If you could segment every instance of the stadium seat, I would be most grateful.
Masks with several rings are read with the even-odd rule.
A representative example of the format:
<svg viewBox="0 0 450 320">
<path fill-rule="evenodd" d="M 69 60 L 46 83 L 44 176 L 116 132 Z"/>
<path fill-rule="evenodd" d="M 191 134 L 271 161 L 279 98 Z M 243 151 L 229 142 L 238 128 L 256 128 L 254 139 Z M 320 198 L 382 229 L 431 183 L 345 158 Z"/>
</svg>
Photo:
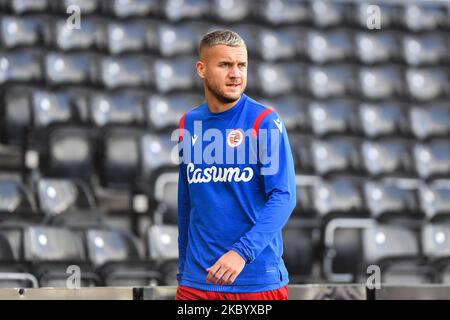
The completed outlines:
<svg viewBox="0 0 450 320">
<path fill-rule="evenodd" d="M 278 29 L 266 28 L 259 31 L 258 38 L 257 37 L 258 43 L 257 48 L 263 60 L 272 62 L 275 61 L 295 59 L 297 56 L 301 56 L 304 52 L 305 40 L 305 32 L 303 32 L 297 27 L 287 27 Z"/>
<path fill-rule="evenodd" d="M 301 185 L 297 184 L 296 192 L 297 200 L 297 204 L 289 220 L 298 219 L 300 220 L 305 219 L 316 218 L 315 204 L 314 185 Z"/>
<path fill-rule="evenodd" d="M 142 17 L 155 16 L 159 14 L 161 9 L 159 0 L 111 0 L 112 3 L 105 6 L 106 10 L 111 12 L 117 17 L 122 19 L 132 17 Z"/>
<path fill-rule="evenodd" d="M 430 221 L 448 221 L 450 217 L 450 181 L 446 180 L 436 180 L 428 184 L 420 186 L 420 191 L 419 198 L 422 210 Z"/>
<path fill-rule="evenodd" d="M 179 25 L 169 24 L 163 24 L 158 26 L 157 35 L 157 44 L 159 51 L 163 57 L 171 57 L 177 55 L 186 55 L 190 54 L 193 55 L 198 53 L 198 45 L 202 36 L 206 31 L 207 26 L 201 23 L 195 22 L 190 22 Z"/>
<path fill-rule="evenodd" d="M 280 63 L 276 64 L 272 63 L 260 63 L 257 67 L 258 82 L 262 93 L 267 96 L 272 96 L 283 95 L 296 92 L 297 87 L 298 88 L 300 79 L 296 75 L 300 74 L 301 66 L 297 63 Z"/>
<path fill-rule="evenodd" d="M 21 51 L 10 52 L 0 51 L 0 84 L 10 81 L 27 83 L 27 84 L 41 80 L 42 76 L 40 61 L 42 53 L 37 49 L 30 49 L 26 50 L 22 49 Z"/>
<path fill-rule="evenodd" d="M 7 144 L 23 145 L 24 143 L 31 125 L 32 117 L 32 109 L 30 105 L 30 97 L 33 91 L 32 88 L 20 86 L 14 86 L 5 92 L 3 98 L 3 104 L 0 108 L 4 115 L 4 126 L 1 127 L 4 135 L 4 139 Z"/>
<path fill-rule="evenodd" d="M 10 0 L 5 4 L 8 6 L 17 14 L 36 12 L 44 12 L 48 9 L 50 5 L 50 1 L 48 0 Z"/>
<path fill-rule="evenodd" d="M 398 59 L 400 50 L 396 34 L 388 32 L 383 33 L 371 32 L 357 32 L 355 35 L 355 54 L 361 62 L 367 64 L 384 63 Z"/>
<path fill-rule="evenodd" d="M 48 53 L 45 57 L 44 67 L 47 81 L 50 84 L 72 84 L 95 83 L 95 76 L 94 72 L 95 58 L 93 55 L 85 54 L 65 54 L 53 52 L 54 53 Z"/>
<path fill-rule="evenodd" d="M 386 102 L 368 103 L 360 103 L 358 113 L 360 122 L 365 136 L 370 137 L 390 136 L 407 135 L 410 131 L 407 115 L 407 108 L 401 104 L 395 102 L 387 101 Z"/>
<path fill-rule="evenodd" d="M 178 260 L 178 227 L 175 225 L 153 225 L 148 228 L 147 233 L 147 243 L 149 252 L 149 256 L 152 260 L 161 262 L 167 260 Z"/>
<path fill-rule="evenodd" d="M 131 126 L 143 124 L 144 120 L 144 106 L 143 108 L 144 97 L 142 94 L 138 94 L 128 91 L 120 91 L 113 93 L 107 93 L 103 92 L 93 93 L 90 97 L 90 108 L 91 120 L 96 126 L 101 127 L 108 125 L 126 125 Z"/>
<path fill-rule="evenodd" d="M 359 69 L 359 82 L 361 95 L 365 98 L 374 100 L 381 99 L 386 99 L 398 97 L 403 94 L 403 81 L 401 72 L 397 66 L 384 66 L 380 67 L 363 67 Z"/>
<path fill-rule="evenodd" d="M 96 268 L 98 274 L 100 274 L 106 286 L 142 286 L 157 285 L 161 282 L 160 273 L 156 270 L 155 265 L 148 260 L 144 259 L 142 249 L 139 244 L 137 239 L 131 234 L 122 230 L 110 229 L 98 230 L 92 229 L 85 232 L 89 259 Z"/>
<path fill-rule="evenodd" d="M 353 51 L 351 39 L 351 35 L 345 30 L 333 30 L 324 32 L 318 31 L 310 31 L 307 35 L 307 47 L 306 51 L 309 58 L 315 63 L 323 63 L 347 61 L 352 57 Z"/>
<path fill-rule="evenodd" d="M 19 262 L 16 255 L 14 254 L 13 249 L 7 235 L 4 233 L 9 233 L 9 230 L 0 230 L 0 288 L 4 288 L 33 287 L 37 288 L 39 286 L 38 281 L 35 276 L 30 273 L 28 269 L 24 264 Z"/>
<path fill-rule="evenodd" d="M 26 17 L 26 18 L 11 16 L 4 16 L 0 19 L 1 31 L 1 41 L 5 46 L 7 48 L 11 48 L 27 46 L 32 46 L 45 45 L 45 41 L 44 37 L 45 33 L 43 20 L 36 17 Z"/>
<path fill-rule="evenodd" d="M 45 128 L 51 124 L 60 123 L 75 123 L 77 119 L 77 115 L 76 110 L 73 109 L 71 104 L 72 102 L 69 95 L 66 92 L 62 91 L 53 92 L 44 90 L 34 90 L 31 96 L 32 106 L 32 110 L 34 117 L 34 128 Z"/>
<path fill-rule="evenodd" d="M 281 96 L 276 98 L 262 99 L 261 102 L 265 105 L 274 108 L 281 117 L 286 128 L 289 132 L 298 130 L 305 131 L 309 131 L 310 127 L 310 124 L 307 118 L 306 107 L 306 102 L 297 95 L 288 95 L 286 96 Z"/>
<path fill-rule="evenodd" d="M 349 12 L 351 12 L 351 5 L 343 2 L 336 2 L 320 0 L 318 1 L 311 1 L 310 3 L 313 23 L 319 28 L 335 27 L 344 24 L 348 21 L 349 16 Z"/>
<path fill-rule="evenodd" d="M 246 0 L 213 0 L 211 7 L 211 17 L 216 18 L 225 23 L 231 23 L 245 20 L 251 16 L 253 6 L 253 2 Z"/>
<path fill-rule="evenodd" d="M 310 66 L 308 72 L 308 82 L 307 84 L 309 91 L 314 97 L 319 98 L 346 97 L 345 96 L 353 93 L 355 89 L 355 80 L 354 71 L 350 65 L 327 65 L 325 66 Z"/>
<path fill-rule="evenodd" d="M 373 227 L 365 229 L 362 234 L 363 244 L 364 261 L 365 265 L 379 265 L 381 269 L 381 279 L 382 283 L 394 285 L 400 285 L 430 283 L 432 280 L 432 271 L 423 264 L 420 255 L 420 241 L 418 235 L 414 230 L 402 227 L 391 225 L 377 225 Z"/>
<path fill-rule="evenodd" d="M 45 153 L 41 154 L 42 158 L 40 162 L 41 167 L 49 176 L 68 177 L 77 177 L 83 179 L 89 179 L 94 171 L 93 165 L 95 156 L 94 151 L 95 151 L 93 143 L 95 135 L 93 131 L 89 131 L 83 128 L 71 127 L 67 127 L 50 130 Z"/>
<path fill-rule="evenodd" d="M 162 11 L 165 16 L 169 21 L 173 22 L 177 22 L 181 20 L 190 19 L 198 19 L 205 18 L 209 15 L 210 4 L 208 0 L 164 0 L 162 4 Z"/>
<path fill-rule="evenodd" d="M 24 231 L 24 259 L 32 264 L 33 273 L 38 277 L 40 287 L 59 287 L 66 288 L 68 276 L 67 270 L 69 266 L 74 265 L 78 266 L 81 271 L 80 285 L 84 287 L 100 285 L 100 280 L 86 261 L 86 256 L 83 245 L 82 239 L 75 233 L 66 228 L 60 228 L 45 226 L 33 225 L 28 227 Z"/>
<path fill-rule="evenodd" d="M 403 52 L 404 60 L 410 65 L 416 66 L 426 64 L 435 65 L 446 61 L 447 47 L 444 36 L 440 34 L 427 33 L 419 36 L 410 35 L 403 37 Z"/>
<path fill-rule="evenodd" d="M 104 57 L 101 61 L 101 80 L 104 86 L 108 89 L 115 89 L 121 87 L 152 87 L 154 84 L 154 77 L 152 68 L 153 66 L 153 58 L 146 56 L 122 56 L 120 57 Z"/>
<path fill-rule="evenodd" d="M 303 174 L 311 173 L 310 174 L 314 173 L 314 159 L 311 152 L 311 145 L 314 140 L 313 140 L 312 136 L 309 136 L 298 134 L 294 132 L 289 134 L 289 139 L 293 156 L 295 169 Z"/>
<path fill-rule="evenodd" d="M 448 103 L 444 102 L 440 103 L 432 103 L 429 105 L 424 106 L 418 105 L 411 105 L 408 110 L 409 120 L 411 124 L 411 130 L 416 137 L 420 139 L 432 138 L 442 136 L 442 137 L 450 135 L 450 107 Z"/>
<path fill-rule="evenodd" d="M 279 1 L 281 0 L 264 0 L 259 3 L 259 12 L 260 18 L 264 21 L 269 23 L 273 25 L 290 24 L 299 24 L 311 22 L 311 13 L 309 8 L 306 2 L 293 0 Z"/>
<path fill-rule="evenodd" d="M 373 176 L 395 176 L 414 177 L 415 172 L 412 147 L 413 145 L 411 140 L 406 140 L 387 138 L 386 139 L 375 141 L 364 141 L 361 147 L 361 151 L 364 162 L 365 169 Z"/>
<path fill-rule="evenodd" d="M 115 55 L 130 52 L 136 52 L 155 51 L 157 48 L 158 42 L 157 24 L 153 21 L 146 21 L 120 22 L 113 20 L 107 24 L 107 44 L 109 52 Z"/>
<path fill-rule="evenodd" d="M 60 19 L 53 21 L 53 26 L 55 35 L 53 41 L 57 48 L 63 51 L 78 50 L 101 49 L 105 48 L 104 34 L 102 28 L 101 20 L 86 17 L 85 19 L 83 16 L 82 23 L 82 28 L 73 28 L 69 27 L 65 19 Z"/>
<path fill-rule="evenodd" d="M 95 200 L 93 195 L 89 188 L 83 181 L 75 179 L 40 178 L 36 183 L 37 195 L 40 210 L 48 217 L 47 222 L 52 225 L 58 225 L 70 227 L 73 229 L 80 229 L 102 225 L 103 221 L 103 217 L 96 206 Z"/>
<path fill-rule="evenodd" d="M 414 147 L 414 151 L 415 163 L 417 172 L 421 178 L 448 177 L 450 170 L 450 144 L 448 139 L 435 139 L 427 143 L 417 143 Z"/>
<path fill-rule="evenodd" d="M 357 133 L 358 131 L 357 124 L 359 119 L 356 118 L 357 113 L 355 107 L 354 102 L 347 100 L 336 99 L 338 100 L 331 100 L 322 102 L 320 101 L 310 101 L 308 108 L 308 114 L 314 135 L 321 136 L 328 134 L 344 133 Z"/>
<path fill-rule="evenodd" d="M 418 198 L 418 188 L 403 186 L 399 180 L 394 180 L 392 181 L 381 181 L 383 182 L 368 181 L 364 183 L 363 190 L 364 198 L 372 218 L 387 221 L 401 220 L 404 221 L 412 221 L 412 219 L 419 219 L 423 218 L 423 213 L 422 213 Z"/>
<path fill-rule="evenodd" d="M 421 234 L 424 254 L 435 268 L 436 272 L 436 282 L 442 284 L 448 285 L 450 281 L 450 263 L 449 265 L 450 257 L 449 247 L 450 233 L 450 225 L 447 223 L 432 223 L 424 226 Z"/>
<path fill-rule="evenodd" d="M 414 32 L 430 30 L 434 30 L 443 24 L 445 17 L 444 10 L 443 12 L 442 8 L 439 3 L 408 3 L 403 6 L 402 15 L 402 22 L 405 27 L 410 30 Z"/>
<path fill-rule="evenodd" d="M 449 82 L 447 73 L 441 68 L 423 68 L 419 69 L 408 69 L 405 74 L 406 80 L 406 88 L 411 98 L 421 101 L 425 101 L 440 98 L 438 97 L 446 98 L 448 94 L 448 90 Z"/>
<path fill-rule="evenodd" d="M 126 189 L 132 187 L 138 175 L 139 161 L 139 145 L 138 143 L 141 132 L 133 129 L 123 128 L 125 129 L 111 129 L 104 133 L 103 144 L 101 159 L 101 180 L 103 181 L 103 185 L 108 188 L 117 188 Z"/>
<path fill-rule="evenodd" d="M 364 217 L 366 213 L 366 210 L 362 196 L 360 183 L 351 179 L 345 178 L 333 178 L 335 179 L 321 181 L 316 184 L 313 189 L 314 201 L 314 205 L 315 209 L 321 217 L 332 217 L 337 215 L 341 216 L 360 217 Z"/>
<path fill-rule="evenodd" d="M 148 97 L 145 107 L 149 126 L 156 130 L 160 130 L 170 128 L 178 128 L 180 119 L 184 113 L 202 104 L 204 99 L 201 95 L 193 93 L 187 93 L 185 94 L 173 94 L 169 95 L 153 94 Z"/>
<path fill-rule="evenodd" d="M 173 197 L 178 193 L 178 172 L 174 171 L 175 172 L 165 172 L 161 174 L 156 177 L 154 194 L 153 198 L 157 201 L 157 206 L 153 213 L 153 221 L 157 224 L 173 225 L 177 225 L 178 221 L 178 201 L 177 197 Z"/>
<path fill-rule="evenodd" d="M 58 2 L 52 4 L 58 6 L 57 9 L 62 12 L 66 13 L 68 7 L 72 5 L 77 5 L 80 9 L 80 13 L 85 15 L 92 14 L 98 14 L 100 13 L 101 5 L 101 0 L 64 0 L 60 1 L 56 1 Z"/>
<path fill-rule="evenodd" d="M 283 240 L 284 244 L 283 259 L 289 272 L 290 281 L 293 283 L 306 283 L 311 276 L 313 271 L 313 267 L 316 254 L 316 250 L 313 235 L 314 229 L 301 227 L 301 226 L 292 225 L 288 223 L 283 229 Z"/>
<path fill-rule="evenodd" d="M 378 2 L 375 4 L 379 7 L 380 17 L 380 28 L 385 29 L 392 27 L 398 26 L 400 18 L 399 6 L 394 3 L 384 2 Z M 372 8 L 369 8 L 375 3 L 368 1 L 361 1 L 355 3 L 355 10 L 353 14 L 354 23 L 360 27 L 364 28 L 368 28 L 368 17 L 372 16 L 374 12 Z"/>
<path fill-rule="evenodd" d="M 188 90 L 198 88 L 200 87 L 200 82 L 199 78 L 194 71 L 195 59 L 189 56 L 187 57 L 182 57 L 171 60 L 163 59 L 158 59 L 155 63 L 153 72 L 155 76 L 156 87 L 159 93 L 165 94 L 172 91 L 181 90 L 187 91 Z"/>
<path fill-rule="evenodd" d="M 325 140 L 321 140 L 317 139 L 312 142 L 311 147 L 311 151 L 314 162 L 315 169 L 318 174 L 323 175 L 332 173 L 359 172 L 363 171 L 363 165 L 360 152 L 360 146 L 361 142 L 359 139 L 338 137 L 332 137 Z"/>
<path fill-rule="evenodd" d="M 42 217 L 38 215 L 36 203 L 30 190 L 17 178 L 5 176 L 0 176 L 0 218 L 2 223 L 11 222 L 14 224 L 14 222 L 21 224 L 21 222 L 32 221 L 39 221 Z"/>
</svg>

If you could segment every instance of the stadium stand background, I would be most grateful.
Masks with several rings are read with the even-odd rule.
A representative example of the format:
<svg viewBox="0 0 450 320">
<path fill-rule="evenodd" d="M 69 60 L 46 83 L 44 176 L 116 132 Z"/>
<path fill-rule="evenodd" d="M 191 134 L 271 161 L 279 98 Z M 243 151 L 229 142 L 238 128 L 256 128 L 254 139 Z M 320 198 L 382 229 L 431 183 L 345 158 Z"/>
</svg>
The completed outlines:
<svg viewBox="0 0 450 320">
<path fill-rule="evenodd" d="M 384 283 L 450 283 L 450 104 L 449 99 L 450 3 L 442 1 L 377 1 L 215 0 L 0 0 L 0 287 L 42 286 L 66 287 L 67 265 L 78 265 L 82 273 L 82 286 L 172 285 L 176 283 L 177 249 L 176 207 L 177 167 L 171 160 L 172 143 L 170 136 L 182 114 L 202 102 L 202 86 L 194 70 L 198 41 L 203 33 L 223 26 L 242 34 L 250 50 L 248 94 L 278 109 L 289 132 L 297 171 L 298 205 L 284 231 L 285 250 L 284 257 L 292 283 L 365 282 L 367 265 L 380 265 Z M 66 8 L 74 3 L 81 8 L 81 30 L 66 28 Z M 372 3 L 381 7 L 381 30 L 367 30 L 367 9 Z"/>
</svg>

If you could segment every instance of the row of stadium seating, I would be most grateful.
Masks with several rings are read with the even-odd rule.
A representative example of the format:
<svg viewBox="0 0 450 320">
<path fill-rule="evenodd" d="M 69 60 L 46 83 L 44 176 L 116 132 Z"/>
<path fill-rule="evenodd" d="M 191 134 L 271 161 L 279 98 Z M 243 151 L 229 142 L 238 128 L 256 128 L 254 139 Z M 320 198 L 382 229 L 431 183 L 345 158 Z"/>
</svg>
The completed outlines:
<svg viewBox="0 0 450 320">
<path fill-rule="evenodd" d="M 368 266 L 378 266 L 381 270 L 381 281 L 385 283 L 403 285 L 438 283 L 448 283 L 450 274 L 449 253 L 450 223 L 430 223 L 414 227 L 402 225 L 378 223 L 369 219 L 334 219 L 322 230 L 312 227 L 298 226 L 304 224 L 291 221 L 284 230 L 284 240 L 285 244 L 284 259 L 293 283 L 309 283 L 315 280 L 313 276 L 315 265 L 319 260 L 321 275 L 330 282 L 366 283 L 367 278 L 373 271 L 369 271 Z"/>
<path fill-rule="evenodd" d="M 369 217 L 383 221 L 392 221 L 400 219 L 405 219 L 411 222 L 415 220 L 421 223 L 425 221 L 439 221 L 450 220 L 450 180 L 436 180 L 432 183 L 426 184 L 414 180 L 396 179 L 392 178 L 379 181 L 344 177 L 328 179 L 319 179 L 308 176 L 298 176 L 297 195 L 297 206 L 291 218 L 312 220 L 317 219 L 323 222 L 335 217 L 352 217 L 356 218 Z M 0 211 L 4 212 L 2 217 L 6 220 L 20 218 L 20 219 L 43 222 L 58 217 L 64 220 L 64 213 L 74 211 L 87 211 L 92 212 L 91 217 L 86 223 L 95 222 L 102 219 L 102 213 L 98 209 L 98 196 L 95 186 L 79 179 L 59 178 L 37 178 L 30 187 L 15 176 L 0 176 Z M 156 200 L 160 207 L 153 208 L 147 205 L 148 210 L 153 210 L 154 222 L 161 224 L 177 224 L 177 199 L 172 196 L 177 189 L 178 175 L 176 171 L 168 171 L 157 176 L 155 183 L 155 187 L 152 194 L 146 194 L 150 200 Z M 132 211 L 133 207 L 128 207 L 127 211 Z M 85 221 L 77 221 L 81 224 Z"/>
<path fill-rule="evenodd" d="M 368 1 L 355 2 L 312 0 L 262 0 L 258 1 L 242 0 L 115 0 L 1 0 L 0 8 L 17 14 L 43 12 L 51 12 L 62 15 L 66 14 L 69 5 L 78 5 L 82 14 L 101 16 L 114 16 L 122 19 L 134 17 L 157 17 L 172 22 L 177 22 L 185 20 L 200 20 L 214 22 L 231 23 L 246 20 L 252 20 L 267 23 L 273 26 L 290 24 L 313 25 L 319 28 L 324 28 L 345 25 L 352 25 L 367 28 L 367 17 L 373 12 L 370 6 L 376 3 Z M 413 31 L 430 30 L 449 27 L 450 8 L 449 4 L 442 1 L 413 1 L 409 2 L 397 1 L 377 1 L 376 4 L 381 8 L 383 27 L 405 28 Z"/>
<path fill-rule="evenodd" d="M 177 128 L 179 120 L 186 110 L 186 106 L 199 106 L 204 98 L 199 93 L 177 93 L 165 95 L 138 90 L 125 89 L 112 92 L 75 87 L 51 90 L 41 87 L 16 85 L 10 86 L 0 96 L 0 120 L 3 128 L 0 132 L 0 140 L 8 144 L 20 143 L 24 141 L 23 133 L 39 130 L 54 124 L 89 125 L 100 127 L 117 125 L 126 126 L 139 126 L 156 131 Z M 446 137 L 450 132 L 450 105 L 444 100 L 436 102 L 410 104 L 393 101 L 373 102 L 363 102 L 349 99 L 309 100 L 299 95 L 288 95 L 276 98 L 261 96 L 261 102 L 276 109 L 285 121 L 286 128 L 292 133 L 299 132 L 312 133 L 317 136 L 334 134 L 363 135 L 370 138 L 389 136 L 414 138 L 418 140 L 437 137 Z"/>
<path fill-rule="evenodd" d="M 416 34 L 394 30 L 387 30 L 372 31 L 347 28 L 335 28 L 331 30 L 318 30 L 314 28 L 291 26 L 274 29 L 259 25 L 246 23 L 233 25 L 233 29 L 244 37 L 249 51 L 253 56 L 266 61 L 297 60 L 304 60 L 317 63 L 346 62 L 352 61 L 366 64 L 399 62 L 413 66 L 424 65 L 448 64 L 450 62 L 448 54 L 448 32 L 440 32 L 432 31 Z M 196 22 L 186 22 L 174 25 L 163 23 L 159 20 L 143 20 L 128 22 L 87 17 L 83 19 L 83 29 L 70 29 L 66 24 L 66 20 L 58 17 L 33 15 L 16 17 L 11 15 L 0 16 L 0 42 L 8 49 L 28 47 L 39 47 L 58 50 L 63 52 L 82 50 L 108 52 L 113 56 L 124 53 L 157 54 L 163 57 L 172 57 L 178 55 L 196 55 L 200 36 L 219 26 Z"/>
<path fill-rule="evenodd" d="M 347 63 L 324 65 L 309 65 L 298 62 L 260 63 L 252 61 L 252 66 L 249 71 L 248 90 L 266 96 L 273 96 L 297 93 L 317 98 L 350 97 L 373 100 L 401 99 L 425 102 L 440 98 L 444 99 L 449 97 L 449 70 L 441 66 L 415 68 L 392 64 L 370 67 Z M 64 85 L 90 85 L 110 89 L 116 89 L 124 87 L 154 89 L 161 93 L 181 91 L 200 90 L 202 85 L 194 70 L 195 56 L 184 56 L 171 59 L 153 58 L 148 55 L 130 55 L 118 57 L 106 56 L 92 52 L 74 53 L 46 52 L 41 49 L 23 49 L 16 51 L 0 52 L 0 82 L 44 83 L 49 86 Z"/>
<path fill-rule="evenodd" d="M 173 284 L 177 270 L 177 249 L 176 228 L 168 226 L 154 226 L 148 230 L 145 245 L 132 234 L 121 230 L 105 228 L 75 229 L 37 224 L 18 226 L 3 226 L 0 232 L 0 287 L 67 287 L 67 280 L 73 271 L 77 269 L 81 277 L 78 285 L 83 287 L 92 286 L 129 286 L 168 285 Z"/>
</svg>

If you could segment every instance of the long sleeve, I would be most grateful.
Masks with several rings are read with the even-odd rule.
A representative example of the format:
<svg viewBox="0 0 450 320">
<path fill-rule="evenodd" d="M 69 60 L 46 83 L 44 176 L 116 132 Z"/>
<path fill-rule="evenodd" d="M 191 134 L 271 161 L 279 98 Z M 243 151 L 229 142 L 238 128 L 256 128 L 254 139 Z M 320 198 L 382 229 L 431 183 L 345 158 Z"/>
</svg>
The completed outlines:
<svg viewBox="0 0 450 320">
<path fill-rule="evenodd" d="M 186 174 L 185 170 L 182 169 L 186 166 L 182 163 L 180 163 L 178 186 L 178 242 L 179 258 L 177 280 L 180 281 L 184 268 L 186 257 L 186 250 L 188 242 L 188 230 L 189 226 L 190 206 L 190 201 L 188 185 Z"/>
<path fill-rule="evenodd" d="M 260 211 L 252 228 L 245 234 L 233 245 L 232 249 L 238 253 L 245 259 L 247 263 L 251 263 L 269 244 L 276 234 L 280 232 L 289 219 L 290 215 L 295 207 L 296 199 L 295 170 L 287 133 L 283 124 L 277 114 L 273 113 L 265 118 L 259 130 L 258 139 L 266 140 L 260 144 L 264 149 L 260 154 L 262 160 L 260 165 L 261 175 L 264 182 L 264 189 L 267 201 Z M 265 131 L 267 138 L 262 139 Z M 269 159 L 273 160 L 269 163 L 264 163 Z"/>
</svg>

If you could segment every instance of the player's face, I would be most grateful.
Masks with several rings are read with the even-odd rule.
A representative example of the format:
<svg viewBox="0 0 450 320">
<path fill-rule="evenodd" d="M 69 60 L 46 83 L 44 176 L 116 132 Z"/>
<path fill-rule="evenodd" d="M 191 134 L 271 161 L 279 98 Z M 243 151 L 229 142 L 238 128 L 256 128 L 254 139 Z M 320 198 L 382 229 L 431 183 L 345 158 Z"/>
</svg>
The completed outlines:
<svg viewBox="0 0 450 320">
<path fill-rule="evenodd" d="M 201 59 L 197 64 L 197 71 L 199 75 L 204 81 L 207 90 L 212 94 L 220 101 L 224 103 L 230 103 L 238 100 L 244 91 L 247 83 L 247 51 L 245 46 L 233 47 L 225 45 L 217 45 L 212 47 L 202 49 Z"/>
</svg>

